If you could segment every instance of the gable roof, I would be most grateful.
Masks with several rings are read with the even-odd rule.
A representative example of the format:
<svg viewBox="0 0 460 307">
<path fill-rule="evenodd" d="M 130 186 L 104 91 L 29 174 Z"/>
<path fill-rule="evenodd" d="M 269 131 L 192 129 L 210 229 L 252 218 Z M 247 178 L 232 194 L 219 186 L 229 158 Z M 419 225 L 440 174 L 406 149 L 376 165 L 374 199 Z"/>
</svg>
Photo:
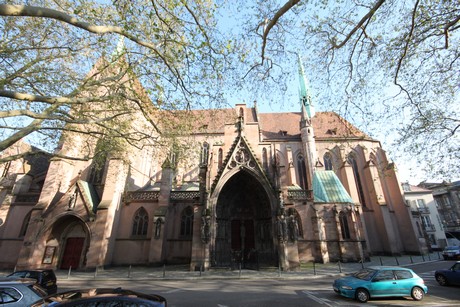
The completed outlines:
<svg viewBox="0 0 460 307">
<path fill-rule="evenodd" d="M 224 129 L 226 124 L 236 124 L 238 116 L 237 108 L 230 109 L 215 109 L 180 111 L 162 111 L 162 122 L 164 122 L 163 129 L 169 124 L 171 128 L 179 122 L 183 121 L 183 129 L 195 134 L 205 133 L 224 134 Z M 255 109 L 244 107 L 245 117 L 245 123 L 259 123 L 262 135 L 264 139 L 281 139 L 300 138 L 300 128 L 301 112 L 257 113 Z M 341 139 L 348 138 L 373 140 L 372 138 L 360 130 L 335 112 L 316 112 L 312 120 L 312 124 L 315 131 L 315 137 L 317 140 L 326 139 Z"/>
</svg>

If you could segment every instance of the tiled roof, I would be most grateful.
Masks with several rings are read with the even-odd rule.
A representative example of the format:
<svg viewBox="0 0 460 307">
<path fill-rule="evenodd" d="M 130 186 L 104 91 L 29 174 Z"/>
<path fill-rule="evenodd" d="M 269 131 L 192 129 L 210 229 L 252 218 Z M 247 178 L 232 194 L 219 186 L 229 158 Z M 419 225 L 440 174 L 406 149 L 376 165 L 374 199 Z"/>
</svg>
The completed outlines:
<svg viewBox="0 0 460 307">
<path fill-rule="evenodd" d="M 371 138 L 343 118 L 334 112 L 316 112 L 316 113 L 312 120 L 315 136 L 317 139 L 322 138 Z M 269 138 L 275 134 L 281 135 L 284 130 L 286 135 L 287 136 L 292 136 L 299 135 L 300 131 L 299 125 L 301 118 L 301 112 L 291 112 L 289 113 L 263 113 L 259 114 L 261 126 L 264 136 Z"/>
<path fill-rule="evenodd" d="M 236 107 L 230 109 L 214 109 L 183 111 L 166 111 L 162 114 L 163 124 L 172 124 L 180 122 L 184 124 L 183 128 L 194 133 L 223 133 L 226 124 L 236 124 L 238 116 Z M 292 138 L 296 138 L 300 137 L 300 128 L 301 112 L 261 113 L 256 114 L 255 109 L 245 107 L 244 111 L 246 123 L 255 122 L 259 122 L 260 128 L 265 139 Z M 361 131 L 346 120 L 334 112 L 317 112 L 312 121 L 313 126 L 316 139 L 327 138 L 359 138 L 372 139 L 367 135 Z"/>
</svg>

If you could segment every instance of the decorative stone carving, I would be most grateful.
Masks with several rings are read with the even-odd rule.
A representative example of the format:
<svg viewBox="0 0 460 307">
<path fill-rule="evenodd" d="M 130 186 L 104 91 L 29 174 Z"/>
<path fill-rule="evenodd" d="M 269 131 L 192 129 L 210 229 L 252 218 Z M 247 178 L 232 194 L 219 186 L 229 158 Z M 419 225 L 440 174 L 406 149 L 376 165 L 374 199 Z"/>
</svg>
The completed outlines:
<svg viewBox="0 0 460 307">
<path fill-rule="evenodd" d="M 203 215 L 201 219 L 202 220 L 201 231 L 201 239 L 202 243 L 206 244 L 209 243 L 211 235 L 210 230 L 211 216 L 207 215 Z"/>
</svg>

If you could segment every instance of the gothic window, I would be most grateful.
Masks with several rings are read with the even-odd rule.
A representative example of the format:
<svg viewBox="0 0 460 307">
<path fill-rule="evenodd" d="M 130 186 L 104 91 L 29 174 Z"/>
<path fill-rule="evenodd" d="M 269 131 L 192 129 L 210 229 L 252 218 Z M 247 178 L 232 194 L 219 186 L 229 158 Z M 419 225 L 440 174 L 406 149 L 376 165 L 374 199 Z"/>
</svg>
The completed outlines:
<svg viewBox="0 0 460 307">
<path fill-rule="evenodd" d="M 330 153 L 325 153 L 323 157 L 325 170 L 333 170 L 332 161 L 332 157 Z"/>
<path fill-rule="evenodd" d="M 209 148 L 209 144 L 206 142 L 204 142 L 202 146 L 201 157 L 201 163 L 202 165 L 206 165 L 208 164 Z"/>
<path fill-rule="evenodd" d="M 349 163 L 352 167 L 355 181 L 358 192 L 359 199 L 361 204 L 365 207 L 366 207 L 364 192 L 360 176 L 359 170 L 356 159 L 357 158 L 353 155 L 351 153 L 348 157 L 348 161 Z"/>
<path fill-rule="evenodd" d="M 262 162 L 264 170 L 268 172 L 268 157 L 266 148 L 263 148 L 262 153 Z"/>
<path fill-rule="evenodd" d="M 88 181 L 94 185 L 101 185 L 103 181 L 103 177 L 105 168 L 105 166 L 107 159 L 107 154 L 105 153 L 101 153 L 99 158 L 98 156 L 97 161 L 93 161 L 91 165 Z"/>
<path fill-rule="evenodd" d="M 31 210 L 25 217 L 23 221 L 19 235 L 19 237 L 24 237 L 27 231 L 31 216 Z"/>
<path fill-rule="evenodd" d="M 145 209 L 141 206 L 136 212 L 134 216 L 133 221 L 132 235 L 135 236 L 145 236 L 147 235 L 148 223 L 149 219 L 148 214 Z"/>
<path fill-rule="evenodd" d="M 349 225 L 347 215 L 345 212 L 340 212 L 339 217 L 340 226 L 342 235 L 342 239 L 349 239 L 351 238 Z"/>
<path fill-rule="evenodd" d="M 192 236 L 193 224 L 193 210 L 190 206 L 185 208 L 182 212 L 181 217 L 180 232 L 180 236 L 183 237 L 190 237 Z"/>
<path fill-rule="evenodd" d="M 304 158 L 302 155 L 298 155 L 297 158 L 297 167 L 299 178 L 299 186 L 305 190 L 307 189 L 307 177 L 306 172 L 307 172 L 305 164 Z"/>
<path fill-rule="evenodd" d="M 222 148 L 219 148 L 218 153 L 218 168 L 220 169 L 222 167 L 223 163 L 223 152 Z"/>
</svg>

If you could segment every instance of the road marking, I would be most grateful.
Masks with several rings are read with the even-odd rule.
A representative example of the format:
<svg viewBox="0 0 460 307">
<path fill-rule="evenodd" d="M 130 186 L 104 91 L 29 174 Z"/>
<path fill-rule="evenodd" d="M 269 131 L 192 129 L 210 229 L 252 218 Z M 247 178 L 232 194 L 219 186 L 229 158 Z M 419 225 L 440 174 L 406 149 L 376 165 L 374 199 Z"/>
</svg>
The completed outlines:
<svg viewBox="0 0 460 307">
<path fill-rule="evenodd" d="M 323 304 L 328 306 L 332 307 L 334 306 L 328 303 L 324 300 L 315 296 L 314 293 L 315 292 L 305 291 L 301 291 L 305 294 L 311 299 L 323 305 Z"/>
<path fill-rule="evenodd" d="M 164 292 L 165 293 L 169 293 L 167 294 L 172 293 L 178 292 L 183 290 L 179 288 L 175 289 L 174 289 Z"/>
</svg>

